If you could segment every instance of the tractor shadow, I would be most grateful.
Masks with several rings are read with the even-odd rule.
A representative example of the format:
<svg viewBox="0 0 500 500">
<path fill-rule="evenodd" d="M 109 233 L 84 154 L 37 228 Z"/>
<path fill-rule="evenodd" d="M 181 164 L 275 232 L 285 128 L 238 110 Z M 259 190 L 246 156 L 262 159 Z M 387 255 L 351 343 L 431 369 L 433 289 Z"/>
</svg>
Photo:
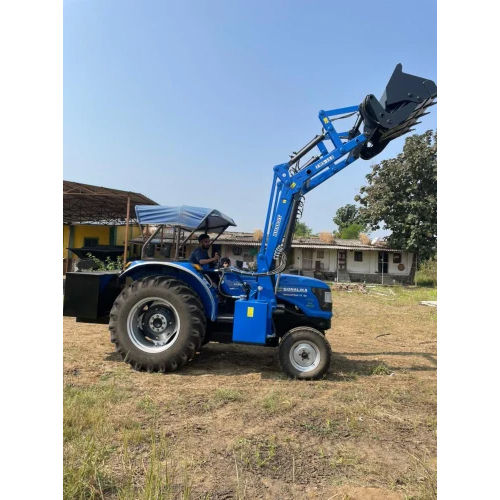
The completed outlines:
<svg viewBox="0 0 500 500">
<path fill-rule="evenodd" d="M 204 346 L 201 351 L 191 362 L 176 373 L 180 375 L 193 376 L 220 375 L 225 376 L 260 373 L 262 379 L 279 380 L 284 380 L 288 378 L 281 370 L 279 363 L 277 348 L 236 344 L 225 344 L 212 342 Z M 407 371 L 436 371 L 436 360 L 431 354 L 423 352 L 397 352 L 339 353 L 333 352 L 329 371 L 326 376 L 326 380 L 343 382 L 353 380 L 360 376 L 370 376 L 380 374 L 388 374 L 403 369 Z M 372 357 L 377 355 L 392 356 L 402 356 L 421 357 L 426 361 L 422 364 L 402 367 L 371 359 L 363 359 L 363 357 Z"/>
<path fill-rule="evenodd" d="M 185 367 L 177 373 L 181 375 L 196 376 L 211 374 L 212 375 L 239 375 L 259 373 L 263 379 L 273 379 L 277 380 L 286 378 L 282 372 L 281 372 L 277 355 L 277 349 L 268 347 L 258 346 L 252 346 L 237 344 L 229 344 L 210 342 L 204 346 L 194 359 Z"/>
<path fill-rule="evenodd" d="M 205 345 L 193 360 L 175 374 L 185 376 L 226 376 L 252 374 L 260 374 L 262 379 L 277 380 L 286 380 L 287 376 L 282 372 L 279 364 L 277 348 L 237 344 L 227 344 L 211 342 Z M 385 351 L 383 352 L 333 352 L 329 371 L 324 378 L 324 380 L 344 382 L 352 381 L 359 377 L 388 374 L 400 371 L 436 371 L 437 362 L 435 356 L 427 352 L 411 352 Z M 380 356 L 415 357 L 419 357 L 425 360 L 425 364 L 406 366 L 394 366 L 384 361 L 361 358 Z M 116 352 L 109 352 L 104 360 L 112 362 L 121 362 L 121 356 Z"/>
</svg>

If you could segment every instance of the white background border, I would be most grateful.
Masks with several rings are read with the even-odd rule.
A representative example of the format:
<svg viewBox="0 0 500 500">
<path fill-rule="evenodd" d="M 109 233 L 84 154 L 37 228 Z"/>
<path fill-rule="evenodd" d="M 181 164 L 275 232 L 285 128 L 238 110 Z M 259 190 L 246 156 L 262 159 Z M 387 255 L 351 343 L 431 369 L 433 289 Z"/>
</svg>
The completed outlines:
<svg viewBox="0 0 500 500">
<path fill-rule="evenodd" d="M 0 47 L 3 70 L 0 79 L 0 97 L 3 240 L 1 248 L 3 282 L 1 344 L 2 419 L 3 493 L 4 498 L 62 498 L 62 308 L 61 249 L 62 191 L 62 1 L 3 2 L 0 14 Z M 438 74 L 439 206 L 438 379 L 438 498 L 491 498 L 498 493 L 500 339 L 498 272 L 486 275 L 480 270 L 496 260 L 498 245 L 499 154 L 499 76 L 497 48 L 500 44 L 497 9 L 495 2 L 449 2 L 441 0 L 438 6 Z M 408 16 L 419 3 L 408 4 Z"/>
</svg>

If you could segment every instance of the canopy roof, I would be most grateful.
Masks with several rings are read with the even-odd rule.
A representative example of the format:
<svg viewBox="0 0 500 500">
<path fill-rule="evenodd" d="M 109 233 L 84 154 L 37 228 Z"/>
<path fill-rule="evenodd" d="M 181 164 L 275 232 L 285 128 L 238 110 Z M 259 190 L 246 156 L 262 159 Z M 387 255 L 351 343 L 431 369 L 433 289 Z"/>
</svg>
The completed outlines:
<svg viewBox="0 0 500 500">
<path fill-rule="evenodd" d="M 202 230 L 206 232 L 212 230 L 222 230 L 230 226 L 236 226 L 234 220 L 219 211 L 215 209 L 209 208 L 186 206 L 171 207 L 165 206 L 152 206 L 136 205 L 135 210 L 139 224 L 143 225 L 147 224 L 158 225 L 162 224 L 180 227 L 183 229 L 191 231 Z"/>
<path fill-rule="evenodd" d="M 126 223 L 127 213 L 127 204 L 130 199 L 130 222 L 134 222 L 134 208 L 137 204 L 146 205 L 156 205 L 156 202 L 139 193 L 131 192 L 120 190 L 67 181 L 63 181 L 63 218 L 65 224 L 105 224 L 118 225 Z"/>
</svg>

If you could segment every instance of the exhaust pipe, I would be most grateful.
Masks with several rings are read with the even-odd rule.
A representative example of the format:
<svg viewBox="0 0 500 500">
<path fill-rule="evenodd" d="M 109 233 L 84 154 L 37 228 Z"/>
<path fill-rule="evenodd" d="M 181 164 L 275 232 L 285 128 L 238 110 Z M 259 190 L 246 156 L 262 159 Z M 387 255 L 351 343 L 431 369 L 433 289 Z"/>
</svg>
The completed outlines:
<svg viewBox="0 0 500 500">
<path fill-rule="evenodd" d="M 434 104 L 437 94 L 437 87 L 433 81 L 402 72 L 402 64 L 398 64 L 395 69 L 380 100 L 370 93 L 359 106 L 360 118 L 350 132 L 349 138 L 353 138 L 360 134 L 359 129 L 362 123 L 364 125 L 363 134 L 368 138 L 367 142 L 352 152 L 355 157 L 359 157 L 365 160 L 370 159 L 380 153 L 390 141 L 413 130 L 413 126 L 418 124 L 421 117 L 427 114 L 426 109 Z"/>
</svg>

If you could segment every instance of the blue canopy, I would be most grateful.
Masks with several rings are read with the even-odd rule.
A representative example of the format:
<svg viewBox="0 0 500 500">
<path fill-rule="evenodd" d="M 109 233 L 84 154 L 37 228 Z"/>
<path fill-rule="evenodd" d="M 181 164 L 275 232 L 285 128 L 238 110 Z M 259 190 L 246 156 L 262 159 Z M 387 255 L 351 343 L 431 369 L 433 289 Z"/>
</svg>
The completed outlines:
<svg viewBox="0 0 500 500">
<path fill-rule="evenodd" d="M 135 208 L 138 222 L 142 225 L 148 224 L 157 225 L 166 224 L 164 225 L 178 226 L 184 229 L 191 231 L 201 230 L 205 231 L 226 229 L 229 226 L 237 226 L 232 218 L 225 215 L 218 210 L 209 208 L 185 206 L 173 207 L 153 205 L 136 205 Z"/>
</svg>

